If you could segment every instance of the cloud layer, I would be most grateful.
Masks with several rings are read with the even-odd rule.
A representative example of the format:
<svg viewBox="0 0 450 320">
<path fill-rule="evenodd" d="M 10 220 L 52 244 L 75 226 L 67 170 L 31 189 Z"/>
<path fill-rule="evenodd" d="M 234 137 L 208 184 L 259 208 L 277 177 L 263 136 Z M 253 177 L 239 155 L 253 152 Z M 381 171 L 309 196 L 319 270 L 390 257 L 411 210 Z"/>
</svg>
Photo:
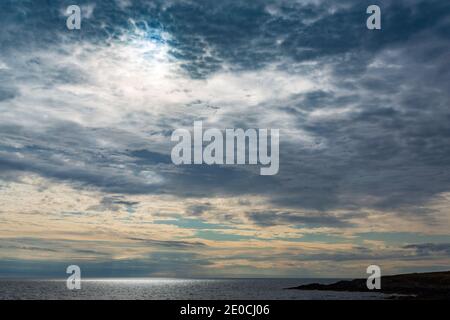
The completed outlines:
<svg viewBox="0 0 450 320">
<path fill-rule="evenodd" d="M 354 275 L 364 271 L 367 262 L 383 262 L 389 271 L 432 270 L 448 266 L 450 170 L 449 56 L 450 4 L 440 1 L 382 1 L 382 31 L 370 31 L 365 28 L 367 1 L 220 1 L 78 1 L 83 15 L 81 31 L 68 31 L 65 26 L 67 1 L 38 3 L 5 0 L 0 15 L 0 217 L 1 259 L 9 262 L 0 268 L 2 276 L 12 274 L 17 263 L 63 264 L 67 260 L 80 260 L 89 266 L 119 264 L 116 274 L 129 275 L 140 265 L 138 276 L 166 273 L 183 277 L 188 265 L 194 275 Z M 254 166 L 174 166 L 170 160 L 172 130 L 191 127 L 200 119 L 209 128 L 280 128 L 280 170 L 278 176 L 260 176 Z M 334 268 L 337 261 L 346 261 L 339 271 Z M 28 272 L 38 274 L 43 267 Z"/>
</svg>

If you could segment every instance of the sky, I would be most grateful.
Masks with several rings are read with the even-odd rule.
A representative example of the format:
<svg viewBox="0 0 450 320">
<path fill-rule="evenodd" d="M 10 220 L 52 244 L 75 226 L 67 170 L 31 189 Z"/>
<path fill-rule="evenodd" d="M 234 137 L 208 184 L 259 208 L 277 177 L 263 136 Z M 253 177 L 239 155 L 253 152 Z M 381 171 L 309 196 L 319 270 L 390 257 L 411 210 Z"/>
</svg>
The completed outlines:
<svg viewBox="0 0 450 320">
<path fill-rule="evenodd" d="M 78 264 L 86 277 L 365 277 L 367 265 L 380 265 L 383 274 L 445 270 L 450 267 L 450 2 L 433 0 L 265 0 L 239 1 L 173 0 L 137 1 L 127 0 L 99 1 L 1 0 L 0 15 L 0 277 L 64 277 L 67 265 Z M 258 166 L 232 165 L 174 165 L 171 160 L 171 133 L 178 128 L 192 129 L 194 121 L 201 121 L 206 128 L 275 128 L 280 130 L 280 165 L 278 175 L 260 176 Z M 81 30 L 67 30 L 65 8 L 74 4 L 81 6 L 82 20 Z M 373 3 L 381 7 L 382 30 L 368 30 L 366 8 Z"/>
</svg>

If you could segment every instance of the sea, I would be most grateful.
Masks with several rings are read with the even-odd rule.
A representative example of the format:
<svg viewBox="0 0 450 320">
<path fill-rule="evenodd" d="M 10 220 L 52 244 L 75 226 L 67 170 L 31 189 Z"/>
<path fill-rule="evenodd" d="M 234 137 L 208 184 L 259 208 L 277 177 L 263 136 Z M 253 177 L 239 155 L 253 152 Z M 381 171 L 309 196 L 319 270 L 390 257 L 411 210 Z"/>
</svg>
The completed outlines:
<svg viewBox="0 0 450 320">
<path fill-rule="evenodd" d="M 388 297 L 384 294 L 369 292 L 365 293 L 345 292 L 289 290 L 285 289 L 305 284 L 314 283 L 330 284 L 341 279 L 195 279 L 137 278 L 129 279 L 116 278 L 114 279 L 82 279 L 80 290 L 67 290 L 66 280 L 38 280 L 0 279 L 0 300 L 126 300 L 363 300 L 384 299 Z"/>
</svg>

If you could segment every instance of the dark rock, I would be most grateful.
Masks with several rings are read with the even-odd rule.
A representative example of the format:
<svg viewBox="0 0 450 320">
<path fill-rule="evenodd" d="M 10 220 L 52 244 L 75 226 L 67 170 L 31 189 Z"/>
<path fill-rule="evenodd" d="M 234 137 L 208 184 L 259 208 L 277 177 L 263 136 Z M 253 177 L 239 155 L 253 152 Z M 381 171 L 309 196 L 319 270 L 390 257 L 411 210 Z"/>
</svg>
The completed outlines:
<svg viewBox="0 0 450 320">
<path fill-rule="evenodd" d="M 392 298 L 411 299 L 446 299 L 450 300 L 450 271 L 445 272 L 419 273 L 388 276 L 381 276 L 381 290 L 368 290 L 366 283 L 367 279 L 357 279 L 346 281 L 339 281 L 335 283 L 327 285 L 314 283 L 287 289 L 306 290 L 337 291 L 358 292 L 376 292 L 399 295 Z"/>
</svg>

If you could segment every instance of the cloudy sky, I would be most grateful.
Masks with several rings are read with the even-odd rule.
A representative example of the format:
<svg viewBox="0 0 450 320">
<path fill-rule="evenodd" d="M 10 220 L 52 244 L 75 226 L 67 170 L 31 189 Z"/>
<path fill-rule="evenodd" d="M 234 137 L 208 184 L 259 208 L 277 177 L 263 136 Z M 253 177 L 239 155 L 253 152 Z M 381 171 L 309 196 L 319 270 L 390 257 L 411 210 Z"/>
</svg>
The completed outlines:
<svg viewBox="0 0 450 320">
<path fill-rule="evenodd" d="M 385 273 L 444 270 L 450 266 L 450 6 L 449 1 L 423 0 L 295 0 L 209 1 L 205 0 L 99 1 L 2 0 L 0 10 L 0 277 L 64 277 L 67 265 L 78 264 L 84 276 L 98 277 L 151 276 L 180 277 L 331 277 L 364 276 L 367 265 L 378 264 Z M 256 166 L 174 166 L 171 161 L 171 133 L 178 128 L 191 129 L 195 120 L 210 128 L 280 128 L 280 170 L 276 176 L 260 176 Z M 377 3 L 382 9 L 382 31 L 366 29 L 366 8 Z M 81 30 L 67 30 L 65 9 L 77 3 L 83 12 Z"/>
</svg>

